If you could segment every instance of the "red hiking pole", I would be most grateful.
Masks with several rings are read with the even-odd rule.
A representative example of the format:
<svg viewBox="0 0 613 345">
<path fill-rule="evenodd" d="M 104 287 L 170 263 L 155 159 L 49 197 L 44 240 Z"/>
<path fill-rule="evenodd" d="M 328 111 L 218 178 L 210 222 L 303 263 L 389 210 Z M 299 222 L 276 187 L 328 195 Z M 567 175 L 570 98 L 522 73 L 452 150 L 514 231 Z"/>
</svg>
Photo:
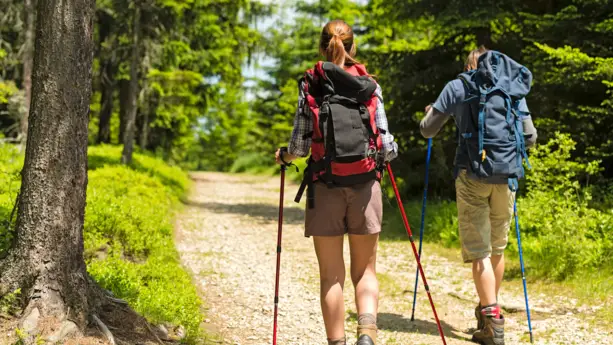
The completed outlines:
<svg viewBox="0 0 613 345">
<path fill-rule="evenodd" d="M 283 161 L 283 154 L 287 152 L 287 148 L 283 146 L 280 150 L 280 158 L 283 163 L 280 168 L 281 177 L 280 178 L 280 195 L 279 208 L 278 227 L 277 250 L 276 272 L 275 285 L 274 308 L 273 340 L 272 344 L 277 345 L 277 333 L 278 325 L 277 321 L 278 313 L 279 291 L 279 281 L 280 273 L 282 237 L 283 214 L 284 196 L 285 174 L 287 167 L 294 164 Z M 296 169 L 298 171 L 297 166 Z"/>
<path fill-rule="evenodd" d="M 424 271 L 421 264 L 420 256 L 419 256 L 407 218 L 399 193 L 395 180 L 391 167 L 389 163 L 387 163 L 387 171 L 389 175 L 389 178 L 392 184 L 396 198 L 403 220 L 404 225 L 410 240 L 413 252 L 416 259 L 418 268 L 421 275 L 425 290 L 427 293 L 432 309 L 437 325 L 438 330 L 442 340 L 443 344 L 446 345 L 446 341 L 438 316 L 428 285 Z"/>
<path fill-rule="evenodd" d="M 279 280 L 280 274 L 281 254 L 282 234 L 283 214 L 284 188 L 285 180 L 285 172 L 287 168 L 285 165 L 281 165 L 280 192 L 279 212 L 278 227 L 277 251 L 276 272 L 275 285 L 274 308 L 274 317 L 273 336 L 273 340 L 272 344 L 275 345 L 277 344 L 277 319 L 278 313 L 279 291 Z"/>
</svg>

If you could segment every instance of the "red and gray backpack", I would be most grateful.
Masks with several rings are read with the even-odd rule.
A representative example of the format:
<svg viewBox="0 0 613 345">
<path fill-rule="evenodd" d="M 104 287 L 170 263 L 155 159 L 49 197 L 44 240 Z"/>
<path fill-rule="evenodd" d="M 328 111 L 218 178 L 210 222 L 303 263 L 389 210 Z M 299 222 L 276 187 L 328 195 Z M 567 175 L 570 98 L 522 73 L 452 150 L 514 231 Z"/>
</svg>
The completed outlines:
<svg viewBox="0 0 613 345">
<path fill-rule="evenodd" d="M 309 187 L 307 192 L 308 204 L 311 209 L 314 205 L 313 182 L 318 181 L 325 183 L 329 188 L 355 185 L 381 178 L 381 156 L 382 143 L 375 119 L 377 103 L 376 93 L 377 83 L 371 78 L 363 65 L 356 64 L 344 69 L 330 62 L 319 62 L 312 70 L 308 70 L 301 82 L 309 111 L 304 114 L 312 117 L 313 129 L 307 136 L 312 138 L 311 152 L 304 178 L 295 201 L 299 202 L 306 187 Z"/>
</svg>

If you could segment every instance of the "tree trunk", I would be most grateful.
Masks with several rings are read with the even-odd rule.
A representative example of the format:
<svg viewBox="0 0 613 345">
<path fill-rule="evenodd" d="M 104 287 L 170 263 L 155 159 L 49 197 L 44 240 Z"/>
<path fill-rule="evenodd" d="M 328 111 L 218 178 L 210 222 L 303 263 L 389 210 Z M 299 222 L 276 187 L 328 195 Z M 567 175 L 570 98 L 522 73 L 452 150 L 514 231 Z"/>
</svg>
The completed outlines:
<svg viewBox="0 0 613 345">
<path fill-rule="evenodd" d="M 144 92 L 142 93 L 142 97 L 141 104 L 143 105 L 142 110 L 142 125 L 139 139 L 141 140 L 139 145 L 142 150 L 146 150 L 148 142 L 149 128 L 149 113 L 151 109 L 150 100 L 148 96 L 147 87 L 148 83 L 146 77 L 143 82 L 143 86 Z"/>
<path fill-rule="evenodd" d="M 122 78 L 119 82 L 119 107 L 120 105 L 119 113 L 120 118 L 119 139 L 119 143 L 123 143 L 123 139 L 125 134 L 125 130 L 127 119 L 127 114 L 129 107 L 130 81 Z"/>
<path fill-rule="evenodd" d="M 47 0 L 38 2 L 38 13 L 36 45 L 33 69 L 32 102 L 28 137 L 17 216 L 15 244 L 8 252 L 8 257 L 0 263 L 0 296 L 20 288 L 27 301 L 26 313 L 30 310 L 38 309 L 42 317 L 57 317 L 61 320 L 69 319 L 84 328 L 92 305 L 89 298 L 92 286 L 88 277 L 83 257 L 83 231 L 87 178 L 88 115 L 92 89 L 91 82 L 93 51 L 93 21 L 95 0 Z"/>
<path fill-rule="evenodd" d="M 122 164 L 131 164 L 134 145 L 135 125 L 137 110 L 137 101 L 139 92 L 138 87 L 138 70 L 140 63 L 140 34 L 141 29 L 140 20 L 141 15 L 140 6 L 136 1 L 135 6 L 133 29 L 133 41 L 130 74 L 130 83 L 128 103 L 128 107 L 126 114 L 125 132 L 123 138 Z"/>
<path fill-rule="evenodd" d="M 35 0 L 25 0 L 24 7 L 24 17 L 25 33 L 23 57 L 23 85 L 25 93 L 24 110 L 20 122 L 20 134 L 22 139 L 22 143 L 26 145 L 28 128 L 28 120 L 30 109 L 32 81 L 32 72 L 34 48 L 35 24 L 36 13 Z"/>
<path fill-rule="evenodd" d="M 114 99 L 115 75 L 116 71 L 115 61 L 112 56 L 106 58 L 103 62 L 100 75 L 101 83 L 101 97 L 100 104 L 99 127 L 99 131 L 97 140 L 98 144 L 103 143 L 110 143 L 110 122 L 112 114 Z"/>
</svg>

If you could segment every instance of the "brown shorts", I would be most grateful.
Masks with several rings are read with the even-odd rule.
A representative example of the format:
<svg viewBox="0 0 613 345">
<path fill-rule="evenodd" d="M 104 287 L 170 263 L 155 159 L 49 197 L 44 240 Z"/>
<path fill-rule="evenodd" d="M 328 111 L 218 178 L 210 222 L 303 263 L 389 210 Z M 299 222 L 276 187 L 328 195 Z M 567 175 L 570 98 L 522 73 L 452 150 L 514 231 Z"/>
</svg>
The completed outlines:
<svg viewBox="0 0 613 345">
<path fill-rule="evenodd" d="M 375 234 L 381 232 L 382 214 L 382 195 L 380 183 L 376 180 L 366 183 L 348 187 L 342 187 L 328 188 L 324 183 L 314 183 L 315 204 L 313 209 L 306 208 L 305 231 L 305 236 L 341 236 L 346 233 L 359 235 Z"/>
</svg>

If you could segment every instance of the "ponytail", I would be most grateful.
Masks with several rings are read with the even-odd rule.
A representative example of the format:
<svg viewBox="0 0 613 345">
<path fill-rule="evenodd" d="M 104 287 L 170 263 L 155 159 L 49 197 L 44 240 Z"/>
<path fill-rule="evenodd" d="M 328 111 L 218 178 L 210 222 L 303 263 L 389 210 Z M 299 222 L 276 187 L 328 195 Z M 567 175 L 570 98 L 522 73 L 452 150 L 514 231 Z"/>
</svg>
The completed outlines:
<svg viewBox="0 0 613 345">
<path fill-rule="evenodd" d="M 344 66 L 345 64 L 347 54 L 342 41 L 338 35 L 334 34 L 330 41 L 326 50 L 326 56 L 327 60 L 335 64 L 340 66 Z"/>
<path fill-rule="evenodd" d="M 323 28 L 320 40 L 320 50 L 327 60 L 342 67 L 349 65 L 354 65 L 360 63 L 355 59 L 356 51 L 356 47 L 354 41 L 353 32 L 350 26 L 343 21 L 339 20 L 335 20 L 330 22 Z"/>
</svg>

